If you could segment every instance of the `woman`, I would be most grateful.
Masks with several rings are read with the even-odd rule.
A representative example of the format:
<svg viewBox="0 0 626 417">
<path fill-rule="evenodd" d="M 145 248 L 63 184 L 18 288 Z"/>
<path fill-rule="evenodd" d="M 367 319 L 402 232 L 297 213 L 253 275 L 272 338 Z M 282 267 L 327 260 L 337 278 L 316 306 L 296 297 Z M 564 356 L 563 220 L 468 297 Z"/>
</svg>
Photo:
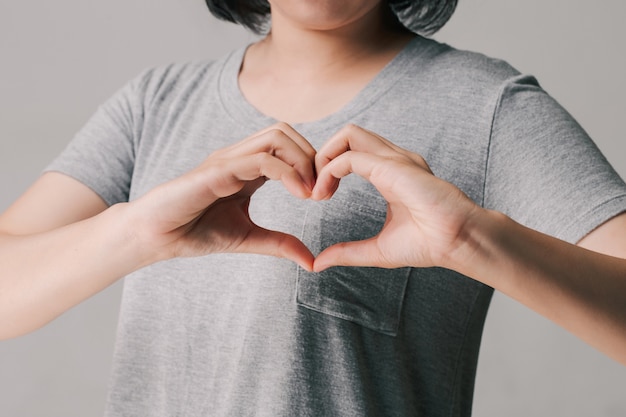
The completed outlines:
<svg viewBox="0 0 626 417">
<path fill-rule="evenodd" d="M 179 65 L 147 71 L 108 101 L 43 177 L 1 217 L 4 298 L 2 316 L 13 318 L 1 328 L 7 338 L 35 328 L 130 272 L 125 290 L 108 415 L 359 415 L 468 414 L 481 329 L 492 287 L 507 293 L 624 362 L 623 260 L 592 253 L 534 231 L 517 222 L 603 253 L 624 257 L 626 189 L 572 119 L 528 78 L 503 63 L 455 50 L 409 33 L 398 24 L 386 3 L 365 0 L 311 4 L 273 0 L 270 32 L 262 41 L 214 63 Z M 404 12 L 410 16 L 426 16 L 419 30 L 429 32 L 445 22 L 455 5 L 443 2 L 432 13 Z M 334 265 L 374 266 L 395 269 L 328 268 Z M 224 252 L 257 253 L 285 258 L 262 257 Z M 37 262 L 28 261 L 36 247 Z"/>
</svg>

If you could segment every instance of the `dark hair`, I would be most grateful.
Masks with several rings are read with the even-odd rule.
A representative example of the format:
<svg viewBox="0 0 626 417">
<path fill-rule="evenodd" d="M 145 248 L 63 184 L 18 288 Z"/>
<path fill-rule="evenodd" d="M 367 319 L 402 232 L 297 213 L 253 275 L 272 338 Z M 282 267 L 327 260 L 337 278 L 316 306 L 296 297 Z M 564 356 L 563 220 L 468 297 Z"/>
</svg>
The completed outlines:
<svg viewBox="0 0 626 417">
<path fill-rule="evenodd" d="M 387 0 L 388 5 L 401 24 L 411 31 L 424 35 L 431 35 L 440 29 L 447 22 L 454 12 L 458 0 Z M 267 0 L 206 0 L 207 5 L 212 14 L 220 19 L 243 25 L 257 34 L 263 33 L 267 29 L 270 6 Z"/>
</svg>

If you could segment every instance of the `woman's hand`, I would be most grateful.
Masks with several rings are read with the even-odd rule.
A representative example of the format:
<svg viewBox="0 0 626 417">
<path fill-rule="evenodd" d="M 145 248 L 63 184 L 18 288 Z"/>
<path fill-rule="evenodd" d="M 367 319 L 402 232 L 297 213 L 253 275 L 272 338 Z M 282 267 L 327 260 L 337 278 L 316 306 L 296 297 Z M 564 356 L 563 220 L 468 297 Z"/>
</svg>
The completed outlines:
<svg viewBox="0 0 626 417">
<path fill-rule="evenodd" d="M 150 260 L 203 255 L 222 252 L 241 252 L 271 255 L 290 259 L 307 269 L 312 269 L 313 256 L 303 243 L 291 235 L 261 228 L 250 219 L 248 212 L 250 196 L 269 179 L 281 181 L 289 192 L 298 198 L 308 198 L 315 183 L 315 172 L 313 164 L 315 150 L 304 138 L 286 124 L 277 124 L 227 148 L 214 152 L 198 167 L 187 174 L 157 187 L 133 203 L 136 220 L 136 235 L 149 250 Z"/>
<path fill-rule="evenodd" d="M 316 156 L 318 179 L 311 197 L 318 200 L 332 197 L 341 178 L 351 173 L 356 173 L 371 182 L 388 202 L 386 222 L 378 235 L 364 241 L 340 243 L 327 248 L 314 260 L 314 271 L 320 271 L 333 265 L 393 267 L 411 266 L 420 267 L 437 266 L 453 269 L 500 291 L 565 328 L 622 363 L 626 365 L 626 309 L 624 301 L 626 290 L 626 260 L 618 248 L 624 248 L 623 229 L 626 217 L 619 216 L 606 224 L 602 238 L 610 243 L 619 257 L 608 256 L 581 248 L 524 227 L 501 213 L 480 208 L 454 186 L 435 177 L 421 157 L 398 147 L 376 134 L 350 125 L 333 137 Z"/>
<path fill-rule="evenodd" d="M 456 187 L 434 176 L 422 157 L 398 147 L 376 134 L 351 124 L 341 130 L 329 140 L 316 156 L 317 182 L 312 194 L 313 199 L 318 200 L 330 198 L 338 186 L 341 178 L 351 173 L 356 173 L 371 182 L 388 202 L 386 222 L 378 235 L 364 241 L 339 243 L 324 250 L 315 260 L 314 269 L 320 271 L 334 265 L 353 266 L 375 266 L 389 268 L 408 266 L 424 267 L 431 266 L 444 266 L 450 263 L 453 255 L 462 248 L 467 249 L 464 233 L 466 224 L 481 209 Z"/>
</svg>

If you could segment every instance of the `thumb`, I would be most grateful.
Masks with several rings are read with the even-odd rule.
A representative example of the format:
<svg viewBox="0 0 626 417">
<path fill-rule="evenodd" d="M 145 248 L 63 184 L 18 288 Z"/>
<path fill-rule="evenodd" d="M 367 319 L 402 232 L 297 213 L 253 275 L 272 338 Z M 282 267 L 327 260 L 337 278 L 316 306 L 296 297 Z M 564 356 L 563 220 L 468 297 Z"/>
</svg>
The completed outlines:
<svg viewBox="0 0 626 417">
<path fill-rule="evenodd" d="M 252 230 L 243 242 L 237 247 L 237 252 L 252 253 L 263 255 L 268 255 L 288 259 L 296 263 L 308 271 L 312 271 L 313 267 L 314 257 L 308 248 L 298 239 L 292 235 L 286 233 L 270 230 L 256 226 Z"/>
<path fill-rule="evenodd" d="M 322 251 L 315 259 L 313 266 L 314 272 L 320 272 L 332 266 L 362 266 L 391 267 L 382 255 L 379 249 L 375 238 L 365 240 L 350 242 L 342 242 L 331 246 Z"/>
</svg>

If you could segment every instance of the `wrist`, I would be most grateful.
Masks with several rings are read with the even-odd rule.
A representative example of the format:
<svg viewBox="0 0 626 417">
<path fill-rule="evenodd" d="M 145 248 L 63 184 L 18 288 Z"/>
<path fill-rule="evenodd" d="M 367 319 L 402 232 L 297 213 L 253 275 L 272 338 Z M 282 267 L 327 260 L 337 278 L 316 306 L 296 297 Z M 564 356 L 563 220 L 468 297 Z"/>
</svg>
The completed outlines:
<svg viewBox="0 0 626 417">
<path fill-rule="evenodd" d="M 466 276 L 471 277 L 489 285 L 482 273 L 485 266 L 494 261 L 499 243 L 512 221 L 505 215 L 499 212 L 476 206 L 467 218 L 460 232 L 456 245 L 446 255 L 442 263 L 443 267 L 454 270 Z"/>
<path fill-rule="evenodd" d="M 136 270 L 154 263 L 167 259 L 163 252 L 154 247 L 154 240 L 147 236 L 146 228 L 142 227 L 143 217 L 136 207 L 133 203 L 120 203 L 112 206 L 103 213 L 111 218 L 116 226 L 114 227 L 116 239 L 119 239 L 119 250 L 126 254 L 124 257 L 131 270 Z"/>
</svg>

